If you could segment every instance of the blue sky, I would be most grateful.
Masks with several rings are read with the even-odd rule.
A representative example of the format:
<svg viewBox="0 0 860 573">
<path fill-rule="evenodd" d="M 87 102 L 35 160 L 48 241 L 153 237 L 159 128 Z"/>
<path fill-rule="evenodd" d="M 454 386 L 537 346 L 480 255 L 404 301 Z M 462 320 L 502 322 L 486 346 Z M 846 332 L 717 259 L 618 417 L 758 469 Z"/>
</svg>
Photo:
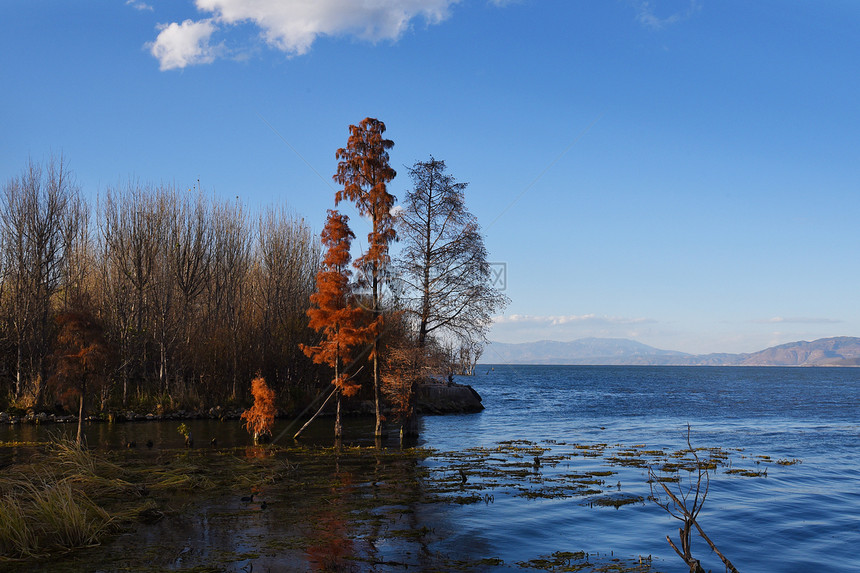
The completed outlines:
<svg viewBox="0 0 860 573">
<path fill-rule="evenodd" d="M 106 188 L 130 180 L 201 187 L 220 197 L 239 197 L 251 210 L 285 204 L 319 230 L 333 199 L 334 151 L 345 144 L 349 125 L 371 115 L 384 121 L 395 144 L 391 162 L 400 173 L 390 188 L 400 198 L 409 186 L 406 167 L 433 154 L 460 181 L 470 182 L 466 200 L 483 225 L 491 260 L 506 264 L 509 307 L 493 327 L 491 339 L 509 342 L 598 336 L 631 338 L 657 347 L 692 352 L 747 352 L 794 340 L 860 334 L 858 228 L 860 217 L 860 4 L 852 1 L 610 0 L 406 0 L 289 2 L 285 0 L 168 0 L 79 2 L 32 0 L 0 3 L 0 178 L 18 175 L 29 157 L 39 161 L 62 152 L 93 203 Z"/>
</svg>

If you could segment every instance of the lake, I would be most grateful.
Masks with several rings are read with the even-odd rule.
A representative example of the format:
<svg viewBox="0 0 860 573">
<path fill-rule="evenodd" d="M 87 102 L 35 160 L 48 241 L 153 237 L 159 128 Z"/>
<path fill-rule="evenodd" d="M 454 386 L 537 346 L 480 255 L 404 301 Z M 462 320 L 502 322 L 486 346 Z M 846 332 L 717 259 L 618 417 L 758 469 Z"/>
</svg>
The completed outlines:
<svg viewBox="0 0 860 573">
<path fill-rule="evenodd" d="M 686 424 L 690 424 L 692 446 L 730 449 L 735 466 L 767 471 L 767 477 L 742 477 L 720 469 L 711 474 L 710 490 L 698 521 L 710 538 L 740 571 L 832 572 L 860 570 L 860 369 L 743 367 L 483 366 L 469 382 L 481 393 L 487 410 L 480 415 L 428 418 L 422 438 L 439 450 L 492 445 L 501 440 L 520 439 L 548 445 L 556 453 L 571 453 L 571 444 L 647 445 L 647 449 L 679 450 L 686 446 Z M 666 534 L 676 538 L 679 523 L 653 503 L 598 509 L 582 505 L 576 498 L 498 503 L 492 505 L 453 508 L 450 522 L 457 524 L 445 543 L 452 550 L 477 546 L 510 564 L 561 549 L 627 556 L 652 554 L 663 571 L 687 571 L 665 540 Z M 642 469 L 610 466 L 623 491 L 648 497 L 647 475 Z M 725 569 L 701 539 L 693 537 L 693 555 L 716 572 Z M 788 466 L 765 462 L 756 456 L 802 461 Z M 594 466 L 575 456 L 573 466 Z"/>
<path fill-rule="evenodd" d="M 338 524 L 334 536 L 349 541 L 352 556 L 333 570 L 385 571 L 457 569 L 491 571 L 555 570 L 582 565 L 585 572 L 616 564 L 630 567 L 643 562 L 645 570 L 683 573 L 688 569 L 667 544 L 667 534 L 677 543 L 678 521 L 650 500 L 648 465 L 673 488 L 686 488 L 697 473 L 672 467 L 673 453 L 686 449 L 688 423 L 691 443 L 703 458 L 713 457 L 719 464 L 706 473 L 711 483 L 698 522 L 723 554 L 742 572 L 860 572 L 860 370 L 845 368 L 501 366 L 481 365 L 476 376 L 457 380 L 472 385 L 482 396 L 486 410 L 479 414 L 424 417 L 420 444 L 436 453 L 395 473 L 381 475 L 384 459 L 369 463 L 338 458 L 337 473 L 350 462 L 350 486 L 372 502 L 383 483 L 410 490 L 407 504 L 359 510 L 328 494 L 325 503 L 344 506 L 343 513 L 303 513 Z M 105 544 L 103 551 L 124 552 L 133 563 L 143 537 L 149 546 L 175 545 L 168 560 L 161 551 L 147 557 L 149 563 L 174 570 L 211 565 L 215 548 L 232 547 L 232 561 L 220 561 L 214 570 L 282 570 L 325 569 L 306 546 L 272 545 L 271 536 L 283 536 L 287 514 L 302 492 L 292 487 L 267 491 L 273 505 L 264 513 L 239 507 L 236 500 L 214 500 L 211 507 L 187 512 L 179 526 L 166 520 Z M 155 442 L 154 450 L 182 447 L 175 421 L 89 426 L 88 441 L 119 449 L 129 439 Z M 237 422 L 197 421 L 188 423 L 198 440 L 214 435 L 222 446 L 246 446 L 251 442 Z M 0 427 L 0 440 L 39 440 L 59 428 L 47 426 Z M 724 571 L 724 566 L 699 536 L 693 536 L 693 554 L 707 570 Z M 346 441 L 365 446 L 371 422 L 352 418 L 346 426 Z M 314 423 L 309 441 L 331 443 L 331 418 Z M 274 433 L 285 446 L 294 424 L 280 419 Z M 77 564 L 88 562 L 84 552 Z"/>
</svg>

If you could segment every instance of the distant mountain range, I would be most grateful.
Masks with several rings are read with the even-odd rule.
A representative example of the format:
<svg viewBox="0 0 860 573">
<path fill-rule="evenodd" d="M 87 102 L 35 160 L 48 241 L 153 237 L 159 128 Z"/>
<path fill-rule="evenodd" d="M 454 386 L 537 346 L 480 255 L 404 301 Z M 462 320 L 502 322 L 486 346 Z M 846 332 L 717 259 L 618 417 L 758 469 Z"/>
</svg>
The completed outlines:
<svg viewBox="0 0 860 573">
<path fill-rule="evenodd" d="M 810 342 L 802 341 L 775 346 L 758 352 L 747 354 L 733 354 L 723 353 L 696 355 L 676 351 L 662 350 L 629 339 L 599 338 L 585 338 L 569 342 L 543 341 L 527 343 L 508 343 L 492 342 L 487 348 L 482 358 L 483 363 L 513 364 L 604 365 L 672 365 L 695 366 L 860 366 L 860 337 L 835 337 L 821 339 Z"/>
</svg>

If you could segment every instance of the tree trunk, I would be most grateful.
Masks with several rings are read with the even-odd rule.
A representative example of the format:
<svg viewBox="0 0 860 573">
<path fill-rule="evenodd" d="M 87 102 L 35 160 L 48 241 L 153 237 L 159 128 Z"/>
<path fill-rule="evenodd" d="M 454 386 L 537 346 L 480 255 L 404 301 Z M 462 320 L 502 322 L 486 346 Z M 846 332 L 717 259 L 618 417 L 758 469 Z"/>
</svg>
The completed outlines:
<svg viewBox="0 0 860 573">
<path fill-rule="evenodd" d="M 123 364 L 122 387 L 122 403 L 124 407 L 127 406 L 127 397 L 129 377 L 128 368 L 128 363 Z"/>
<path fill-rule="evenodd" d="M 382 420 L 380 400 L 379 368 L 377 355 L 378 349 L 378 340 L 375 339 L 373 344 L 374 348 L 373 367 L 374 371 L 373 375 L 374 381 L 374 395 L 376 422 L 374 436 L 377 438 L 381 438 L 383 434 L 382 425 Z"/>
<path fill-rule="evenodd" d="M 418 425 L 418 419 L 415 413 L 416 391 L 416 383 L 412 382 L 409 389 L 409 393 L 408 406 L 401 427 L 401 446 L 406 441 L 413 440 L 419 436 Z"/>
<path fill-rule="evenodd" d="M 334 429 L 335 438 L 338 440 L 342 438 L 343 429 L 341 419 L 341 404 L 342 398 L 340 392 L 337 392 L 336 405 L 336 413 Z"/>
<path fill-rule="evenodd" d="M 373 342 L 373 373 L 374 395 L 375 411 L 376 421 L 374 435 L 377 438 L 381 438 L 383 434 L 382 427 L 382 417 L 380 405 L 380 391 L 379 368 L 378 352 L 379 348 L 379 338 L 380 334 L 377 334 Z M 374 261 L 372 270 L 373 274 L 372 279 L 372 285 L 373 307 L 374 319 L 378 320 L 380 316 L 378 289 L 378 267 Z M 374 208 L 374 234 L 377 230 L 377 221 Z"/>
<path fill-rule="evenodd" d="M 405 440 L 417 438 L 419 436 L 418 425 L 418 421 L 417 417 L 414 413 L 410 413 L 405 417 L 401 426 L 401 443 Z"/>
<path fill-rule="evenodd" d="M 16 380 L 15 385 L 16 383 L 15 397 L 17 401 L 22 397 L 23 391 L 22 368 L 23 357 L 21 340 L 19 339 L 17 351 Z"/>
<path fill-rule="evenodd" d="M 84 414 L 84 392 L 82 388 L 80 397 L 79 406 L 79 410 L 76 443 L 81 446 L 82 440 L 82 430 Z"/>
<path fill-rule="evenodd" d="M 422 284 L 422 302 L 421 317 L 419 329 L 418 344 L 418 348 L 424 348 L 426 344 L 427 331 L 430 314 L 430 277 L 432 240 L 432 196 L 428 198 L 427 205 L 426 222 L 424 230 L 424 254 Z"/>
<path fill-rule="evenodd" d="M 169 385 L 167 375 L 167 367 L 166 346 L 162 338 L 162 340 L 159 344 L 160 357 L 159 355 L 159 379 L 162 390 L 165 395 L 169 395 Z"/>
<path fill-rule="evenodd" d="M 237 345 L 234 340 L 232 347 L 233 361 L 232 376 L 232 382 L 231 399 L 236 401 L 237 395 L 237 374 L 238 366 L 237 349 Z"/>
</svg>

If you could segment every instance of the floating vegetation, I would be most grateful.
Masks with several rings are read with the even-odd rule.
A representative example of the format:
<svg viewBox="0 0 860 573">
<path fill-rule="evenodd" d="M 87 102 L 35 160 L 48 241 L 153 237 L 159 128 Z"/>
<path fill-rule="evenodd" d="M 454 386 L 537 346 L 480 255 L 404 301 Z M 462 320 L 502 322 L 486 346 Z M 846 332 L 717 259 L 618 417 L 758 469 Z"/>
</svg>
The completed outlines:
<svg viewBox="0 0 860 573">
<path fill-rule="evenodd" d="M 520 568 L 556 572 L 575 572 L 606 573 L 610 572 L 627 573 L 642 573 L 651 572 L 651 556 L 632 559 L 623 559 L 592 554 L 582 551 L 573 552 L 563 551 L 558 551 L 549 555 L 526 561 L 521 561 L 516 563 Z"/>
<path fill-rule="evenodd" d="M 595 498 L 588 502 L 588 506 L 607 507 L 612 507 L 616 509 L 626 505 L 637 504 L 644 504 L 644 499 L 642 496 L 627 494 L 612 494 Z"/>
<path fill-rule="evenodd" d="M 767 477 L 767 469 L 761 470 L 762 471 L 747 469 L 741 469 L 733 468 L 725 471 L 726 474 L 739 476 L 746 477 Z"/>
</svg>

